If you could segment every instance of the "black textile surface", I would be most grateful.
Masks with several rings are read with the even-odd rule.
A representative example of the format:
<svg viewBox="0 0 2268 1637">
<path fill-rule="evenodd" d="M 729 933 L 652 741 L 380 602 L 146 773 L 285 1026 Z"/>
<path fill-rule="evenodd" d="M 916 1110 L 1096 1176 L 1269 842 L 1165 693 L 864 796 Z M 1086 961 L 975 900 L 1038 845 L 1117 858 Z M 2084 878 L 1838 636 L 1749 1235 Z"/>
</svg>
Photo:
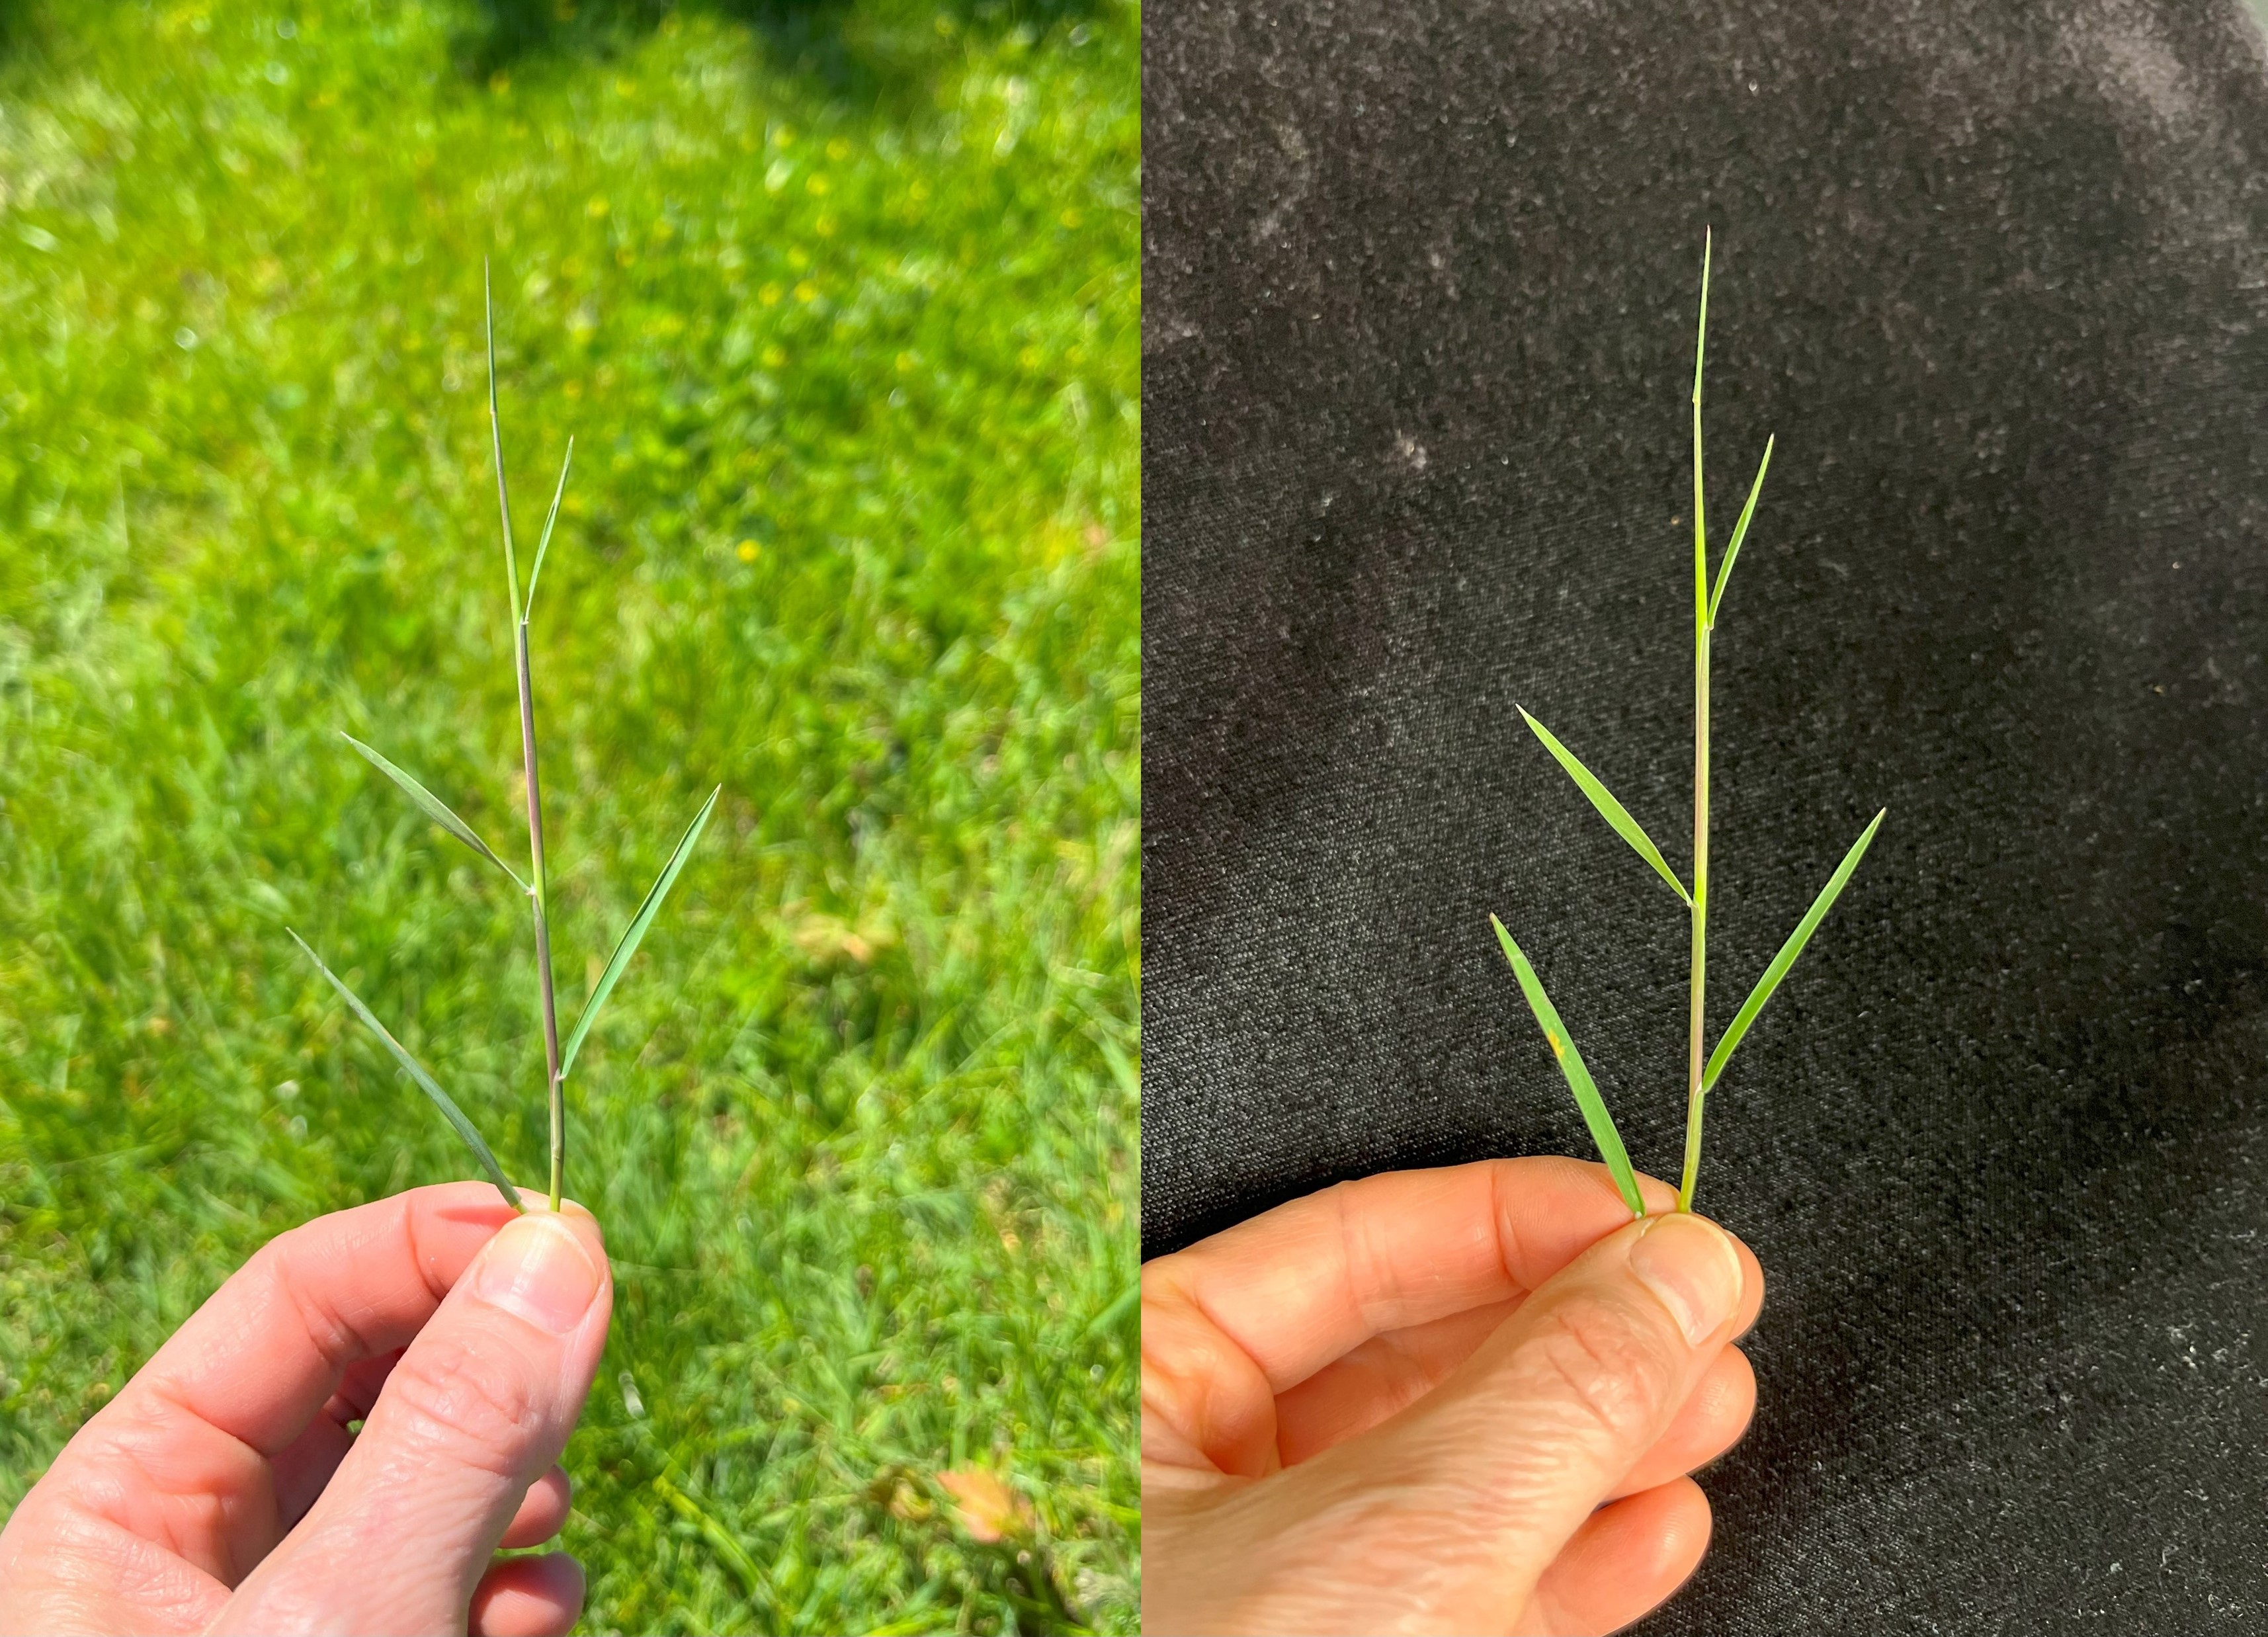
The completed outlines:
<svg viewBox="0 0 2268 1637">
<path fill-rule="evenodd" d="M 1752 1351 L 1762 1403 L 1747 1442 L 1705 1480 L 1719 1523 L 1710 1560 L 1650 1632 L 2200 1632 L 2268 1625 L 2268 53 L 2237 0 L 1826 4 L 1778 0 L 1169 0 L 1149 12 L 1145 101 L 1145 1242 L 1154 1255 L 1324 1184 L 1372 1170 L 1591 1146 L 1486 925 L 1496 910 L 1521 938 L 1602 1080 L 1639 1164 L 1674 1177 L 1680 1146 L 1686 926 L 1678 902 L 1594 815 L 1513 713 L 1529 706 L 1614 787 L 1683 869 L 1690 849 L 1690 549 L 1686 398 L 1702 227 L 1717 230 L 1710 374 L 1711 514 L 1721 542 L 1769 430 L 1780 443 L 1717 638 L 1711 1014 L 1719 1028 L 1872 812 L 1890 809 L 1871 856 L 1713 1097 L 1700 1202 L 1756 1246 L 1773 1283 Z"/>
</svg>

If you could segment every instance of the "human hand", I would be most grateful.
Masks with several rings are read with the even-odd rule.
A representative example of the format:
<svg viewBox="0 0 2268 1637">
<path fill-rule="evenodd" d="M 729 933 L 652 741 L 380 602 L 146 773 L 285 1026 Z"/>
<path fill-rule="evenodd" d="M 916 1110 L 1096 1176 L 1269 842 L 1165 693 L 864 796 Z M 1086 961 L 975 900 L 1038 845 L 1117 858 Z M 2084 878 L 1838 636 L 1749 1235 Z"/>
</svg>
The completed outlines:
<svg viewBox="0 0 2268 1637">
<path fill-rule="evenodd" d="M 556 1535 L 569 1510 L 569 1483 L 556 1463 L 590 1387 L 606 1338 L 613 1290 L 598 1223 L 578 1206 L 516 1216 L 486 1184 L 427 1187 L 313 1220 L 274 1239 L 233 1275 L 76 1435 L 0 1530 L 0 1633 L 466 1633 L 524 1637 L 567 1633 L 581 1611 L 583 1574 L 565 1553 L 492 1562 L 497 1548 L 531 1546 Z"/>
<path fill-rule="evenodd" d="M 1697 1567 L 1711 1532 L 1708 1504 L 1688 1474 L 1736 1442 L 1754 1410 L 1755 1377 L 1731 1338 L 1752 1324 L 1762 1301 L 1763 1272 L 1751 1252 L 1715 1226 L 1691 1215 L 1653 1214 L 1634 1222 L 1601 1165 L 1537 1157 L 1373 1176 L 1287 1204 L 1142 1269 L 1144 1629 L 1168 1637 L 1208 1632 L 1603 1633 L 1634 1620 L 1666 1599 Z M 1649 1212 L 1668 1212 L 1674 1191 L 1641 1177 Z"/>
</svg>

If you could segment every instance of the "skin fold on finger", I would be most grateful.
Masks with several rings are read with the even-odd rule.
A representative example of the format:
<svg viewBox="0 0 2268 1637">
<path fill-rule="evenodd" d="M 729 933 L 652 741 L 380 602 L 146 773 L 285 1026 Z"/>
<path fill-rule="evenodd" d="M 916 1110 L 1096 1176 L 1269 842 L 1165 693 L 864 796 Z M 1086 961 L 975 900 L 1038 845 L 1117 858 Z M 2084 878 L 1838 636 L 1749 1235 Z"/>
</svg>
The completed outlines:
<svg viewBox="0 0 2268 1637">
<path fill-rule="evenodd" d="M 577 1560 L 563 1552 L 537 1557 L 512 1559 L 496 1564 L 484 1574 L 471 1598 L 468 1629 L 472 1637 L 565 1637 L 579 1618 L 586 1589 L 584 1574 Z"/>
<path fill-rule="evenodd" d="M 1275 1464 L 1272 1395 L 1285 1392 L 1374 1337 L 1523 1296 L 1631 1219 L 1602 1165 L 1541 1156 L 1373 1176 L 1295 1200 L 1188 1249 L 1146 1264 L 1142 1275 L 1145 1459 L 1198 1462 L 1221 1471 L 1254 1475 Z M 1675 1196 L 1664 1183 L 1639 1179 L 1651 1210 L 1668 1210 Z M 1204 1362 L 1240 1353 L 1250 1367 L 1234 1374 Z M 1153 1330 L 1173 1346 L 1151 1346 Z"/>
<path fill-rule="evenodd" d="M 571 1486 L 564 1469 L 556 1464 L 531 1486 L 500 1541 L 501 1549 L 519 1550 L 537 1545 L 556 1537 L 563 1528 L 571 1506 Z"/>
<path fill-rule="evenodd" d="M 1691 1576 L 1705 1554 L 1712 1526 L 1706 1498 L 1690 1478 L 1679 1478 L 1602 1507 L 1579 1529 L 1541 1579 L 1513 1631 L 1521 1637 L 1601 1637 L 1631 1624 L 1666 1602 Z"/>
<path fill-rule="evenodd" d="M 1295 1465 L 1379 1424 L 1417 1401 L 1460 1366 L 1519 1306 L 1519 1299 L 1506 1299 L 1374 1337 L 1276 1398 L 1277 1442 L 1282 1465 Z"/>
<path fill-rule="evenodd" d="M 431 1316 L 458 1278 L 512 1213 L 490 1188 L 469 1183 L 423 1188 L 317 1219 L 272 1240 L 181 1327 L 119 1397 L 122 1403 L 140 1390 L 162 1396 L 172 1404 L 267 1455 L 286 1449 L 336 1390 L 352 1363 L 405 1346 Z M 247 1338 L 258 1338 L 257 1356 L 247 1359 Z"/>
<path fill-rule="evenodd" d="M 1257 1365 L 1197 1309 L 1174 1300 L 1152 1303 L 1150 1268 L 1142 1273 L 1141 1346 L 1141 1446 L 1145 1479 L 1167 1471 L 1259 1477 L 1277 1470 L 1276 1397 Z"/>
<path fill-rule="evenodd" d="M 350 1427 L 368 1415 L 403 1349 L 395 1348 L 349 1367 L 338 1388 L 295 1442 L 271 1460 L 279 1530 L 286 1532 L 301 1518 L 328 1481 L 354 1441 Z"/>
<path fill-rule="evenodd" d="M 1611 1492 L 1609 1499 L 1617 1499 L 1656 1487 L 1696 1472 L 1728 1452 L 1746 1433 L 1756 1406 L 1756 1380 L 1749 1362 L 1739 1348 L 1728 1346 L 1719 1352 L 1694 1388 L 1670 1427 Z"/>
<path fill-rule="evenodd" d="M 1281 1465 L 1292 1466 L 1379 1424 L 1418 1400 L 1461 1366 L 1498 1325 L 1517 1311 L 1521 1298 L 1512 1298 L 1373 1338 L 1276 1398 L 1276 1442 Z M 1742 1334 L 1756 1322 L 1763 1300 L 1764 1276 L 1753 1253 L 1734 1236 L 1743 1271 L 1743 1294 L 1734 1332 Z M 1692 1442 L 1697 1448 L 1721 1431 L 1724 1442 L 1694 1461 L 1712 1459 L 1737 1439 L 1753 1406 L 1753 1376 L 1744 1376 L 1748 1391 L 1736 1420 L 1725 1421 L 1720 1405 Z M 1691 1468 L 1683 1466 L 1661 1471 L 1639 1487 L 1650 1486 Z"/>
</svg>

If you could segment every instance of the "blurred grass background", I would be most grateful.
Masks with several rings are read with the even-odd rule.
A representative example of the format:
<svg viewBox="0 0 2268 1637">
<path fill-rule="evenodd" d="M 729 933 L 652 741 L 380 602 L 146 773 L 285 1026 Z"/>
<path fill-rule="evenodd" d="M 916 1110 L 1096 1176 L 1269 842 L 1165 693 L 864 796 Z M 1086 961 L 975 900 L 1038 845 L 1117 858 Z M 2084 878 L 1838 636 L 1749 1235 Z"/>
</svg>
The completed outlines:
<svg viewBox="0 0 2268 1637">
<path fill-rule="evenodd" d="M 1132 1630 L 1138 1599 L 1133 1282 L 1138 1036 L 1138 12 L 1123 0 L 269 1 L 9 0 L 0 6 L 0 1507 L 12 1506 L 75 1427 L 253 1247 L 310 1214 L 472 1170 L 452 1134 L 295 955 L 283 926 L 298 926 L 458 1095 L 521 1180 L 541 1181 L 545 1132 L 524 905 L 339 743 L 345 728 L 413 769 L 509 854 L 518 738 L 481 386 L 480 262 L 495 260 L 504 432 L 522 528 L 539 519 L 569 432 L 578 463 L 533 626 L 563 1007 L 571 1015 L 688 815 L 721 780 L 719 815 L 586 1049 L 571 1094 L 569 1187 L 606 1220 L 620 1288 L 609 1359 L 568 1459 L 578 1497 L 564 1541 L 590 1569 L 592 1630 Z M 1006 1486 L 973 1533 L 938 1476 L 988 1471 Z"/>
</svg>

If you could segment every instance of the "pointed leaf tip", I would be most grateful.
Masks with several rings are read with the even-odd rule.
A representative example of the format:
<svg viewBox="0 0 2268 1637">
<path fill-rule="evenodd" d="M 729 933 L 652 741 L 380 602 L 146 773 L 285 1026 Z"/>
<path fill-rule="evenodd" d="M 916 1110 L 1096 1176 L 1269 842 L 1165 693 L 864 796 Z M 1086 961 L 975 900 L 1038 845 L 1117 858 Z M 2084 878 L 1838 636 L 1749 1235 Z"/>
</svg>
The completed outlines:
<svg viewBox="0 0 2268 1637">
<path fill-rule="evenodd" d="M 563 1082 L 603 1004 L 616 985 L 699 837 L 720 795 L 721 784 L 716 787 L 688 828 L 617 944 L 583 1009 L 562 1052 L 560 1077 Z"/>
<path fill-rule="evenodd" d="M 1528 726 L 1608 822 L 1669 886 L 1690 909 L 1692 898 L 1651 837 L 1595 776 L 1541 723 L 1521 707 L 1515 706 Z"/>
<path fill-rule="evenodd" d="M 525 892 L 528 885 L 461 819 L 423 785 L 418 780 L 368 745 L 341 731 L 340 735 L 360 755 L 390 779 L 419 809 L 468 846 L 502 870 Z"/>
<path fill-rule="evenodd" d="M 1583 1059 L 1527 959 L 1499 918 L 1491 913 L 1491 924 L 1620 1195 L 1635 1217 L 1646 1214 L 1624 1145 Z"/>
<path fill-rule="evenodd" d="M 1887 814 L 1887 807 L 1879 811 L 1850 850 L 1762 976 L 1710 1056 L 1704 1074 L 1701 1091 L 1708 1094 L 1722 1073 L 1734 1051 L 1827 915 L 1866 852 Z"/>
<path fill-rule="evenodd" d="M 1719 566 L 1708 604 L 1708 624 L 1713 629 L 1730 575 L 1755 512 L 1776 441 L 1775 435 L 1770 437 L 1747 498 Z"/>
<path fill-rule="evenodd" d="M 571 463 L 575 440 L 571 434 L 568 439 L 562 467 L 552 502 L 539 541 L 521 608 L 521 617 L 523 623 L 531 616 L 535 590 L 552 536 Z"/>
</svg>

